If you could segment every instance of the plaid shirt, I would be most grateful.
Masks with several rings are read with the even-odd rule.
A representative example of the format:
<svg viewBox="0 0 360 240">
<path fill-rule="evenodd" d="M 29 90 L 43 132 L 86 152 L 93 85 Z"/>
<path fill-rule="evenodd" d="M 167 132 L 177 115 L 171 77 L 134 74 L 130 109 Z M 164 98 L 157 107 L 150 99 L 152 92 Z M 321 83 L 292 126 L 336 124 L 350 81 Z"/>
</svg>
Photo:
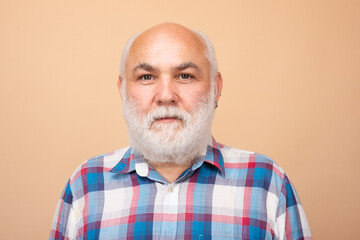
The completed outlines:
<svg viewBox="0 0 360 240">
<path fill-rule="evenodd" d="M 58 203 L 49 239 L 194 239 L 311 239 L 310 231 L 304 211 L 295 189 L 282 169 L 270 159 L 262 155 L 221 145 L 212 139 L 205 154 L 190 168 L 183 173 L 174 183 L 170 184 L 158 173 L 154 170 L 131 148 L 126 148 L 88 160 L 77 169 L 69 180 Z"/>
</svg>

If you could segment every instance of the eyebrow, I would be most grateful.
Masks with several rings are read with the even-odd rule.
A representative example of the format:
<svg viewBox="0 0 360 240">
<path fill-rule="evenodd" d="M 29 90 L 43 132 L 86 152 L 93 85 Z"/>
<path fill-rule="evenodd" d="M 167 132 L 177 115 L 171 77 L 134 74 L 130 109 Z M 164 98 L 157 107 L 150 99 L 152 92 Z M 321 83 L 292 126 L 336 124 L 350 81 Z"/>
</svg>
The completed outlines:
<svg viewBox="0 0 360 240">
<path fill-rule="evenodd" d="M 133 72 L 135 72 L 139 69 L 142 69 L 146 71 L 153 72 L 157 70 L 152 66 L 150 64 L 144 63 L 138 63 L 133 70 Z"/>
<path fill-rule="evenodd" d="M 133 72 L 135 72 L 140 69 L 151 72 L 154 72 L 158 70 L 149 64 L 142 62 L 143 63 L 139 63 L 134 67 Z M 185 62 L 175 67 L 176 70 L 181 71 L 189 68 L 193 68 L 198 71 L 201 69 L 193 62 Z"/>
<path fill-rule="evenodd" d="M 183 70 L 187 69 L 188 68 L 193 68 L 197 70 L 199 70 L 199 68 L 195 63 L 191 62 L 186 62 L 176 67 L 176 69 L 180 71 Z"/>
</svg>

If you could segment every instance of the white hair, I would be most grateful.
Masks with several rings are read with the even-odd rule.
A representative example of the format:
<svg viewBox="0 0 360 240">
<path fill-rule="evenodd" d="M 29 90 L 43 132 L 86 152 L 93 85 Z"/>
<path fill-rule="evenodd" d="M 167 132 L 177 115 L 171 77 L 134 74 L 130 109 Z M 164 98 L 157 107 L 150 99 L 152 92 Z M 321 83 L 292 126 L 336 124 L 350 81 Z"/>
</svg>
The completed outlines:
<svg viewBox="0 0 360 240">
<path fill-rule="evenodd" d="M 125 45 L 124 49 L 123 49 L 121 61 L 120 66 L 120 74 L 123 79 L 124 81 L 126 77 L 125 74 L 125 68 L 128 55 L 130 47 L 131 47 L 133 43 L 141 33 L 137 33 L 130 38 Z"/>
<path fill-rule="evenodd" d="M 197 30 L 192 30 L 203 42 L 206 48 L 206 54 L 205 52 L 208 62 L 209 60 L 211 77 L 214 81 L 215 76 L 218 71 L 218 67 L 217 62 L 215 51 L 211 42 L 209 38 L 203 33 Z M 127 59 L 129 51 L 133 43 L 142 32 L 134 35 L 127 41 L 123 50 L 122 55 L 120 66 L 120 74 L 124 81 L 122 82 L 124 83 L 126 78 L 125 69 Z"/>
<path fill-rule="evenodd" d="M 201 32 L 196 30 L 192 30 L 196 35 L 200 37 L 200 39 L 204 42 L 206 49 L 206 56 L 209 62 L 210 66 L 211 79 L 212 77 L 213 81 L 215 77 L 217 72 L 218 72 L 218 68 L 216 56 L 214 48 L 210 40 L 205 34 Z"/>
</svg>

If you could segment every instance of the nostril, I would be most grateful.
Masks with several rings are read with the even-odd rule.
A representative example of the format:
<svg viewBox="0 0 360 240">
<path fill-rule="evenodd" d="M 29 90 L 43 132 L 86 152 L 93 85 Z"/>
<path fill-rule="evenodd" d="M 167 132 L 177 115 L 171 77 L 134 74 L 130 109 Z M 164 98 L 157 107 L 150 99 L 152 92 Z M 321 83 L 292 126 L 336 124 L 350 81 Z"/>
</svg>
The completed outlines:
<svg viewBox="0 0 360 240">
<path fill-rule="evenodd" d="M 169 104 L 172 105 L 176 104 L 176 99 L 173 98 L 169 99 L 161 98 L 163 99 L 159 99 L 155 102 L 160 105 L 165 105 Z"/>
</svg>

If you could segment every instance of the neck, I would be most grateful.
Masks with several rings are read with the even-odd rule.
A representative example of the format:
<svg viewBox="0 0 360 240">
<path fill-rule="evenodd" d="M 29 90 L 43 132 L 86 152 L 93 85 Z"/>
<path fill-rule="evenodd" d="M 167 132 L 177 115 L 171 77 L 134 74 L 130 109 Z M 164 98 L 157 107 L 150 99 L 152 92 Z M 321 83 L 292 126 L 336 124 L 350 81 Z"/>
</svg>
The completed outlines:
<svg viewBox="0 0 360 240">
<path fill-rule="evenodd" d="M 161 175 L 170 183 L 172 183 L 177 180 L 180 175 L 187 169 L 192 165 L 192 162 L 188 163 L 190 164 L 180 165 L 172 163 L 151 163 L 151 166 Z"/>
</svg>

